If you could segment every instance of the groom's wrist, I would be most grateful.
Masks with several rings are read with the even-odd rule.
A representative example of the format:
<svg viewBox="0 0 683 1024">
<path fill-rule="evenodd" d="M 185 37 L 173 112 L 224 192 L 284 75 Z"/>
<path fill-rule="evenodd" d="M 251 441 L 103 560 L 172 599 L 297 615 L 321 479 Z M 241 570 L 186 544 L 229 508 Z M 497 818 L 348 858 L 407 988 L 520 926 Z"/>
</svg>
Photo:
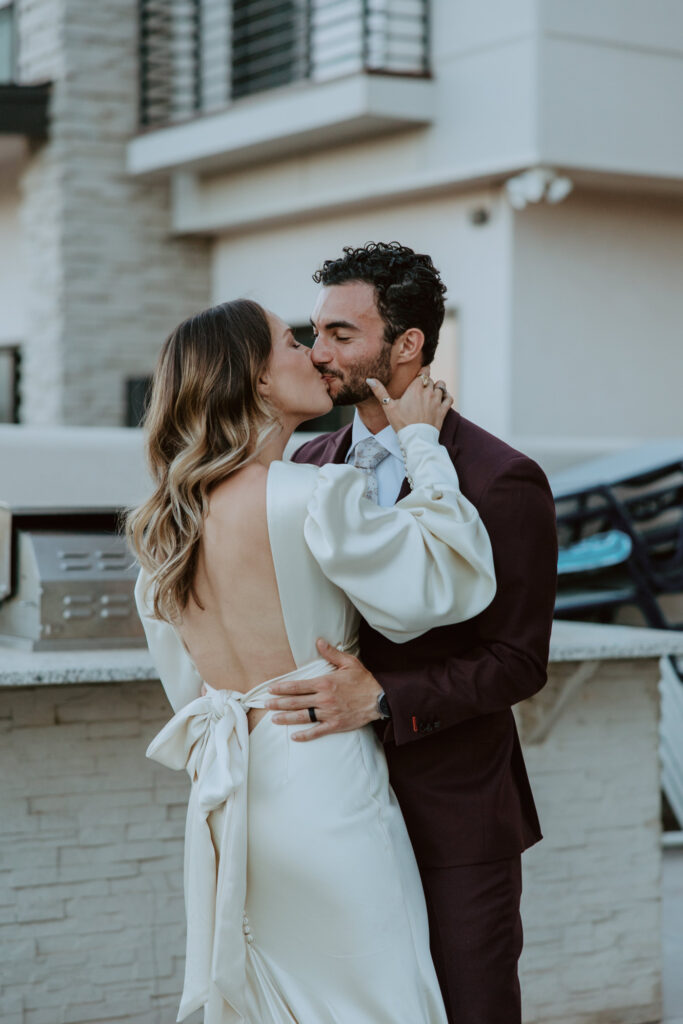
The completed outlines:
<svg viewBox="0 0 683 1024">
<path fill-rule="evenodd" d="M 380 718 L 386 721 L 391 720 L 391 712 L 386 694 L 383 690 L 377 695 L 376 708 Z"/>
</svg>

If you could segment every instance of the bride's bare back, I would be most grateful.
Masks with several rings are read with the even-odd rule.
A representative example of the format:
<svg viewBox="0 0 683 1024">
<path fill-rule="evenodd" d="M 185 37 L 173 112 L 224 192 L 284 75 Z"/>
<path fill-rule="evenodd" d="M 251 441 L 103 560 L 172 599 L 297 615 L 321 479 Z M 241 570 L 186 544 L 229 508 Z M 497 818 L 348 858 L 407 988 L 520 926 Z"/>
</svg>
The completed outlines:
<svg viewBox="0 0 683 1024">
<path fill-rule="evenodd" d="M 238 471 L 212 491 L 200 547 L 195 583 L 196 592 L 203 609 L 191 597 L 184 611 L 180 634 L 202 678 L 213 687 L 245 692 L 265 680 L 291 671 L 296 667 L 285 630 L 268 533 L 266 503 L 267 468 L 255 463 Z M 265 712 L 253 709 L 249 715 L 251 729 Z"/>
</svg>

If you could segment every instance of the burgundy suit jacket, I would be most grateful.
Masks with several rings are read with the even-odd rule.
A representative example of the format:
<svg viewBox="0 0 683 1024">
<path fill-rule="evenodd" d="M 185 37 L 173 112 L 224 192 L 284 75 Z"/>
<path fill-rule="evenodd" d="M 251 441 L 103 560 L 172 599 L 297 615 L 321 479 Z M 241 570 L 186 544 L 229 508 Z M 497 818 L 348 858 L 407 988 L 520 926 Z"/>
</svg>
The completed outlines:
<svg viewBox="0 0 683 1024">
<path fill-rule="evenodd" d="M 556 585 L 557 539 L 554 501 L 545 475 L 536 463 L 452 410 L 448 412 L 440 437 L 454 463 L 464 495 L 475 505 L 488 531 L 493 549 L 498 591 L 491 605 L 476 617 L 459 625 L 437 628 L 406 644 L 393 644 L 362 621 L 360 636 L 360 658 L 385 690 L 393 718 L 388 726 L 375 723 L 385 744 L 391 782 L 400 803 L 420 867 L 437 867 L 488 862 L 517 855 L 542 837 L 511 707 L 540 690 L 545 681 Z M 294 455 L 294 461 L 319 465 L 344 462 L 351 443 L 351 426 L 304 444 Z M 410 491 L 404 480 L 399 499 Z"/>
</svg>

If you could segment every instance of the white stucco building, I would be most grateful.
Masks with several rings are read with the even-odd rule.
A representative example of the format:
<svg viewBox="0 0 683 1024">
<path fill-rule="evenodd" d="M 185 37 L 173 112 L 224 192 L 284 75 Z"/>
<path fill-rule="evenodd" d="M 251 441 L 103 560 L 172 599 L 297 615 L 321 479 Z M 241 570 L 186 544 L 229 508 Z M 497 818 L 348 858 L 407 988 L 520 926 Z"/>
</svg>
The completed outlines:
<svg viewBox="0 0 683 1024">
<path fill-rule="evenodd" d="M 435 371 L 448 379 L 462 413 L 538 458 L 547 470 L 656 437 L 682 435 L 683 211 L 683 5 L 680 0 L 16 0 L 0 0 L 0 422 L 116 426 L 136 421 L 142 389 L 166 334 L 181 318 L 212 302 L 242 295 L 258 298 L 300 328 L 306 324 L 317 292 L 311 273 L 346 245 L 397 239 L 432 255 L 448 286 L 448 314 Z M 148 660 L 125 650 L 50 666 L 5 656 L 0 666 L 3 772 L 3 932 L 7 979 L 0 992 L 3 1024 L 165 1023 L 176 1010 L 183 969 L 182 840 L 188 780 L 149 765 L 142 752 L 169 712 Z M 525 858 L 525 1019 L 528 1024 L 661 1021 L 657 658 L 681 650 L 677 633 L 599 636 L 583 625 L 571 643 L 554 640 L 550 684 L 519 709 L 520 730 L 547 838 Z M 25 505 L 83 503 L 85 493 L 117 504 L 120 478 L 145 486 L 139 432 L 111 431 L 121 457 L 113 462 L 92 431 L 63 431 L 31 454 L 31 431 L 5 429 L 5 476 L 28 470 L 19 502 L 6 480 L 0 498 Z M 679 688 L 664 693 L 665 716 L 681 713 Z M 65 473 L 60 466 L 68 433 L 79 436 Z"/>
<path fill-rule="evenodd" d="M 0 135 L 0 152 L 15 151 L 0 180 L 0 339 L 23 347 L 21 418 L 27 422 L 124 423 L 126 380 L 148 374 L 166 330 L 198 305 L 243 294 L 258 298 L 296 325 L 306 325 L 315 294 L 312 271 L 346 244 L 395 239 L 431 253 L 449 288 L 449 316 L 437 367 L 452 381 L 462 413 L 540 458 L 547 468 L 642 440 L 683 432 L 681 325 L 683 321 L 683 8 L 674 0 L 602 0 L 601 4 L 559 0 L 322 0 L 257 3 L 253 0 L 115 0 L 103 6 L 79 0 L 15 0 L 18 82 L 52 81 L 46 141 L 29 146 Z M 16 239 L 23 239 L 23 261 L 16 256 Z"/>
</svg>

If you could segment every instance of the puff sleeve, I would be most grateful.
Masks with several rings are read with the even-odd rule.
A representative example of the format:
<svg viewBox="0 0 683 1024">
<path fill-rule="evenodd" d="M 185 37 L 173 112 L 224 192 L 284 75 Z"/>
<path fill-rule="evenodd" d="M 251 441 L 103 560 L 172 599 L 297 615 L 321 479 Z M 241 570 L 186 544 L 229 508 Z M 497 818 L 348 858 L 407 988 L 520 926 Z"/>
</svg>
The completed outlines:
<svg viewBox="0 0 683 1024">
<path fill-rule="evenodd" d="M 475 507 L 461 494 L 457 474 L 446 449 L 438 443 L 438 430 L 427 424 L 411 424 L 398 432 L 412 492 L 392 507 L 381 507 L 364 498 L 366 477 L 358 468 L 330 464 L 322 467 L 308 505 L 304 531 L 307 545 L 325 575 L 345 592 L 364 619 L 392 642 L 404 643 L 434 628 L 473 618 L 491 603 L 496 588 L 490 539 Z"/>
</svg>

